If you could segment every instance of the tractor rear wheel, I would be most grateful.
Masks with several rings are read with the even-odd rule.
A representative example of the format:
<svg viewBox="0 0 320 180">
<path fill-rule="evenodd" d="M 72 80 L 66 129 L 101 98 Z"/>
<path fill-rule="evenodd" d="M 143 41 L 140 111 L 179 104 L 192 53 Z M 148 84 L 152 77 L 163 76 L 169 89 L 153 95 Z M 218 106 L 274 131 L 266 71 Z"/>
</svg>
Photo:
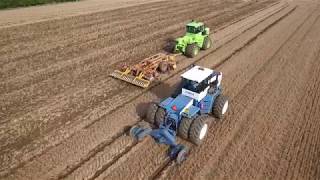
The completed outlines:
<svg viewBox="0 0 320 180">
<path fill-rule="evenodd" d="M 160 72 L 163 73 L 167 72 L 168 70 L 168 63 L 164 61 L 162 61 L 161 63 L 160 61 L 159 67 L 158 67 Z"/>
<path fill-rule="evenodd" d="M 166 113 L 165 109 L 164 109 L 160 107 L 159 107 L 155 115 L 155 124 L 159 127 L 160 125 L 164 120 Z"/>
<path fill-rule="evenodd" d="M 146 116 L 146 121 L 152 124 L 155 124 L 155 118 L 156 112 L 157 112 L 159 108 L 157 104 L 155 103 L 151 103 L 149 107 L 148 108 Z"/>
<path fill-rule="evenodd" d="M 185 51 L 185 55 L 192 58 L 196 56 L 199 52 L 199 47 L 195 44 L 190 44 L 188 45 L 187 46 Z"/>
<path fill-rule="evenodd" d="M 197 145 L 201 144 L 201 143 L 206 135 L 208 130 L 208 126 L 207 117 L 205 116 L 201 116 L 196 119 L 195 119 L 191 125 L 189 134 L 189 138 L 191 142 Z"/>
<path fill-rule="evenodd" d="M 203 42 L 202 49 L 205 50 L 211 48 L 212 43 L 210 38 L 208 37 L 209 36 L 205 37 Z"/>
<path fill-rule="evenodd" d="M 194 120 L 190 118 L 186 118 L 184 116 L 181 120 L 181 121 L 180 125 L 178 129 L 178 133 L 180 137 L 186 140 L 189 138 L 189 132 L 191 125 L 193 121 Z"/>
<path fill-rule="evenodd" d="M 214 116 L 219 119 L 222 119 L 228 108 L 229 103 L 228 102 L 228 98 L 226 96 L 220 95 L 216 98 L 213 108 L 213 112 L 212 110 Z"/>
</svg>

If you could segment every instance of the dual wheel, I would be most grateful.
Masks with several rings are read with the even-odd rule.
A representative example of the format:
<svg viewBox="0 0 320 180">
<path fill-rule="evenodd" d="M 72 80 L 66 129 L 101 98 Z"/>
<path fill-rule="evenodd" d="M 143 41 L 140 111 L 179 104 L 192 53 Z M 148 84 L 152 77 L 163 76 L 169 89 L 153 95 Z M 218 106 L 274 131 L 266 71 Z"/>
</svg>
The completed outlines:
<svg viewBox="0 0 320 180">
<path fill-rule="evenodd" d="M 207 133 L 209 125 L 208 120 L 208 116 L 200 116 L 196 118 L 182 118 L 181 122 L 179 126 L 178 131 L 179 136 L 187 140 L 188 140 L 197 145 L 201 144 Z M 151 103 L 151 104 L 147 111 L 146 117 L 146 121 L 150 123 L 159 127 L 162 121 L 164 120 L 166 113 L 164 109 L 159 107 L 156 103 Z M 227 96 L 219 95 L 216 99 L 212 109 L 212 112 L 213 116 L 219 119 L 222 119 L 228 108 L 229 102 L 228 104 L 228 100 Z"/>
<path fill-rule="evenodd" d="M 151 103 L 147 111 L 146 117 L 146 121 L 150 123 L 150 124 L 157 125 L 155 126 L 159 127 L 161 123 L 164 119 L 166 114 L 165 110 L 163 108 L 159 108 L 159 106 L 155 103 Z"/>
<path fill-rule="evenodd" d="M 179 136 L 187 140 L 188 140 L 197 145 L 201 144 L 205 137 L 207 133 L 209 124 L 208 121 L 208 116 L 200 116 L 197 118 L 182 118 L 180 125 L 178 130 Z M 212 112 L 215 117 L 219 119 L 222 119 L 228 108 L 228 98 L 222 95 L 219 95 L 216 99 L 216 100 L 213 107 Z"/>
<path fill-rule="evenodd" d="M 192 58 L 198 55 L 199 51 L 200 51 L 200 47 L 198 47 L 196 43 L 191 43 L 193 44 L 188 44 L 186 47 L 185 51 L 185 55 L 191 58 Z M 208 35 L 206 38 L 205 36 L 201 49 L 204 50 L 211 48 L 212 44 L 212 42 Z M 176 42 L 172 43 L 171 43 L 170 47 L 170 51 L 173 53 L 177 53 L 175 51 Z"/>
<path fill-rule="evenodd" d="M 185 55 L 192 58 L 199 54 L 200 48 L 194 43 L 192 44 L 188 44 L 185 51 Z M 210 48 L 212 44 L 211 40 L 208 36 L 204 38 L 203 44 L 201 48 L 203 50 L 209 49 Z"/>
</svg>

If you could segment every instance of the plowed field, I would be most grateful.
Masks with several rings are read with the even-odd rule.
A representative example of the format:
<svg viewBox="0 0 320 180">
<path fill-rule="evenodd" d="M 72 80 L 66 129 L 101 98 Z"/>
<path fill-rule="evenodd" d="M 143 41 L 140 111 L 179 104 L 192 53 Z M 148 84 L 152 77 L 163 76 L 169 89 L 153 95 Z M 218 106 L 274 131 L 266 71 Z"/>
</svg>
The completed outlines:
<svg viewBox="0 0 320 180">
<path fill-rule="evenodd" d="M 0 28 L 0 177 L 7 179 L 206 179 L 320 179 L 320 79 L 320 1 L 286 1 L 272 0 L 252 1 L 230 0 L 178 0 L 170 1 L 144 2 L 119 9 L 110 10 L 36 22 L 19 24 Z M 129 127 L 143 120 L 146 108 L 149 102 L 159 100 L 168 96 L 173 92 L 179 80 L 179 74 L 195 63 L 221 71 L 224 75 L 223 83 L 224 93 L 230 97 L 230 110 L 222 121 L 213 119 L 208 134 L 203 145 L 195 146 L 181 139 L 177 140 L 189 146 L 191 150 L 188 160 L 180 166 L 166 156 L 167 147 L 155 143 L 150 137 L 139 143 L 127 135 Z M 110 73 L 122 64 L 133 64 L 148 56 L 163 51 L 170 40 L 183 34 L 185 23 L 191 19 L 203 20 L 211 29 L 214 47 L 201 53 L 195 58 L 178 57 L 178 68 L 145 90 L 109 77 Z"/>
</svg>

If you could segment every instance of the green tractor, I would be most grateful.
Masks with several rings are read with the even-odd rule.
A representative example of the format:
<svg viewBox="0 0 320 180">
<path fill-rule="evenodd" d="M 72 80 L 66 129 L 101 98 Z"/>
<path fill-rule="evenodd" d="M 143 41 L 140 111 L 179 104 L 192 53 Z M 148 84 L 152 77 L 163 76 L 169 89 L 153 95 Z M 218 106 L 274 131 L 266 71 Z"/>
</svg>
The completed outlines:
<svg viewBox="0 0 320 180">
<path fill-rule="evenodd" d="M 186 25 L 186 34 L 182 37 L 176 39 L 172 47 L 173 54 L 174 53 L 178 53 L 180 52 L 187 56 L 192 58 L 196 56 L 199 53 L 200 49 L 204 50 L 209 49 L 212 45 L 211 38 L 210 40 L 209 34 L 210 30 L 207 26 L 206 28 L 203 22 L 199 22 L 192 20 L 191 22 Z"/>
</svg>

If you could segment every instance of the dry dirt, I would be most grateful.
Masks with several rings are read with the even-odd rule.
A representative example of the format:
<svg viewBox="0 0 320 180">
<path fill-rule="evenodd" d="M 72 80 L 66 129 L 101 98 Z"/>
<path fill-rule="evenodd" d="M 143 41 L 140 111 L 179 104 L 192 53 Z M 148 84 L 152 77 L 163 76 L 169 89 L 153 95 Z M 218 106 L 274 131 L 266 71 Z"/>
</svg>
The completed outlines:
<svg viewBox="0 0 320 180">
<path fill-rule="evenodd" d="M 320 3 L 316 1 L 291 1 L 267 0 L 262 1 L 218 0 L 179 0 L 174 2 L 168 1 L 143 3 L 139 5 L 69 17 L 27 24 L 23 23 L 0 29 L 0 145 L 0 177 L 7 179 L 196 179 L 207 179 L 320 179 L 320 100 L 320 35 Z M 150 137 L 139 143 L 132 140 L 127 134 L 129 127 L 142 120 L 148 103 L 169 96 L 179 80 L 179 74 L 194 63 L 213 68 L 223 72 L 224 76 L 223 82 L 224 92 L 231 99 L 230 110 L 223 121 L 212 120 L 208 136 L 202 146 L 195 146 L 183 140 L 178 140 L 191 148 L 189 159 L 179 167 L 165 155 L 168 147 L 156 144 Z M 172 38 L 183 34 L 185 23 L 191 19 L 198 19 L 207 23 L 213 31 L 214 47 L 191 60 L 182 56 L 178 58 L 178 69 L 171 73 L 163 76 L 161 82 L 154 83 L 150 89 L 145 90 L 108 77 L 109 73 L 123 63 L 132 64 L 148 56 L 161 51 Z M 43 6 L 45 7 L 54 9 L 55 6 Z"/>
</svg>

